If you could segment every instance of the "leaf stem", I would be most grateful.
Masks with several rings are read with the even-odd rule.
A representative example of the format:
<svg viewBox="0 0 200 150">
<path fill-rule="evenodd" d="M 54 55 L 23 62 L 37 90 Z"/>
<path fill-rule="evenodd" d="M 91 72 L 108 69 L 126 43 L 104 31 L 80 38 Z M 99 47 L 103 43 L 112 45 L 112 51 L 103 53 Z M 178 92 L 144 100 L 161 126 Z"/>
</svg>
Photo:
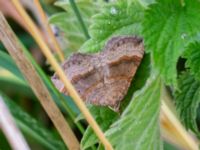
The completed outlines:
<svg viewBox="0 0 200 150">
<path fill-rule="evenodd" d="M 84 22 L 81 15 L 79 10 L 75 2 L 73 1 L 75 0 L 69 0 L 72 8 L 73 8 L 74 12 L 75 13 L 78 20 L 82 28 L 84 34 L 87 40 L 88 39 L 90 38 L 88 31 Z"/>
</svg>

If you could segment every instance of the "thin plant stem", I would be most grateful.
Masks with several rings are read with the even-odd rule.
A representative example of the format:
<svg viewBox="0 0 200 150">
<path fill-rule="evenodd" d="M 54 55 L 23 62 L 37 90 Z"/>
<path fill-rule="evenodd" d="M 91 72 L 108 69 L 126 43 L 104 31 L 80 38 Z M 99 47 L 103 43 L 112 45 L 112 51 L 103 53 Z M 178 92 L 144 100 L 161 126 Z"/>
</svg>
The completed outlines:
<svg viewBox="0 0 200 150">
<path fill-rule="evenodd" d="M 75 119 L 75 116 L 71 110 L 67 105 L 63 97 L 61 95 L 60 98 L 60 99 L 63 106 L 68 113 L 71 118 L 74 122 Z M 84 129 L 82 125 L 78 122 L 75 122 L 75 123 L 82 134 L 84 133 Z M 40 74 L 44 76 L 43 77 L 45 78 L 43 79 L 47 79 L 44 77 L 45 76 L 43 72 L 42 74 L 42 70 L 38 67 L 36 63 L 34 63 L 34 65 L 37 69 Z M 25 23 L 24 26 L 26 26 L 28 31 L 31 35 L 35 35 L 34 34 L 30 28 L 29 29 Z M 60 55 L 64 55 L 62 54 L 59 55 L 62 57 L 59 57 L 63 60 L 64 58 L 65 57 Z M 50 86 L 51 85 L 48 85 L 52 88 L 53 88 L 53 85 Z M 57 96 L 61 94 L 58 93 L 57 91 Z M 31 59 L 31 57 L 29 54 L 29 59 Z M 46 83 L 50 83 L 51 82 L 46 81 Z M 34 62 L 33 60 L 32 58 L 32 62 Z M 40 3 L 36 0 L 37 1 L 36 4 L 37 2 Z M 25 22 L 24 19 L 23 21 Z M 51 32 L 51 29 L 50 30 Z"/>
<path fill-rule="evenodd" d="M 164 89 L 162 98 L 161 117 L 161 124 L 162 130 L 164 135 L 163 136 L 167 138 L 169 139 L 167 140 L 174 139 L 174 140 L 170 142 L 172 142 L 180 147 L 181 147 L 188 150 L 199 150 L 197 142 L 193 139 L 191 135 L 187 132 L 178 119 L 170 108 L 173 106 L 171 106 L 169 107 L 171 101 L 169 95 L 167 95 L 167 93 L 166 89 Z M 170 139 L 168 138 L 171 137 Z"/>
<path fill-rule="evenodd" d="M 61 49 L 59 44 L 54 35 L 48 21 L 46 14 L 45 14 L 39 1 L 40 0 L 33 0 L 34 6 L 35 4 L 37 11 L 38 9 L 39 16 L 44 29 L 48 33 L 49 37 L 50 44 L 54 47 L 54 49 L 57 53 L 59 57 L 62 62 L 64 61 L 64 55 Z"/>
<path fill-rule="evenodd" d="M 69 0 L 72 8 L 73 8 L 74 13 L 75 13 L 78 20 L 82 28 L 84 34 L 87 40 L 88 39 L 90 38 L 88 31 L 84 22 L 81 15 L 79 10 L 75 2 L 73 1 L 75 0 Z"/>
<path fill-rule="evenodd" d="M 78 107 L 83 114 L 86 119 L 96 134 L 97 136 L 104 146 L 106 150 L 111 150 L 113 149 L 112 146 L 106 138 L 104 134 L 97 123 L 96 122 L 85 105 L 83 101 L 71 83 L 60 66 L 56 60 L 48 47 L 41 37 L 41 35 L 37 28 L 34 24 L 33 22 L 19 2 L 18 0 L 12 0 L 13 3 L 20 14 L 24 19 L 27 24 L 27 26 L 31 29 L 34 34 L 35 39 L 40 46 L 42 51 L 48 60 L 49 62 L 57 73 L 58 76 L 64 84 L 70 96 L 71 96 Z"/>
<path fill-rule="evenodd" d="M 48 20 L 41 6 L 39 1 L 37 0 L 35 0 L 33 1 L 35 5 L 38 10 L 41 17 L 41 21 L 42 21 L 44 25 L 45 23 L 44 28 L 48 30 L 47 31 L 51 37 L 52 41 L 52 42 L 55 46 L 57 52 L 60 57 L 61 62 L 62 61 L 64 60 L 64 56 L 62 52 L 56 39 L 55 38 L 54 34 L 53 34 L 51 29 L 48 23 Z M 63 97 L 58 95 L 61 95 L 57 92 L 56 93 L 56 94 L 59 98 L 60 97 L 61 102 L 63 106 L 68 113 L 71 119 L 74 121 L 76 117 L 75 116 L 74 114 L 68 106 L 65 101 Z M 43 79 L 48 79 L 45 76 L 45 75 L 38 65 L 35 62 L 34 65 L 42 76 L 45 78 Z M 75 122 L 76 125 L 79 130 L 82 134 L 84 133 L 84 129 L 83 127 L 79 122 Z M 49 87 L 55 91 L 58 91 L 55 88 L 52 84 L 51 85 L 49 84 Z M 29 54 L 29 58 L 33 60 L 31 61 L 34 62 L 33 57 L 32 59 L 30 55 Z M 52 82 L 46 80 L 46 83 L 50 83 Z"/>
<path fill-rule="evenodd" d="M 20 131 L 17 127 L 11 114 L 9 110 L 4 102 L 3 98 L 0 94 L 0 127 L 7 138 L 12 148 L 12 149 L 19 150 L 30 150 L 29 146 L 28 145 Z"/>
<path fill-rule="evenodd" d="M 85 131 L 83 126 L 78 122 L 75 122 L 76 116 L 75 115 L 71 110 L 71 109 L 66 103 L 64 99 L 57 91 L 57 89 L 54 89 L 56 88 L 52 85 L 51 84 L 51 88 L 54 88 L 52 89 L 56 91 L 56 95 L 59 96 L 62 104 L 67 111 L 70 117 L 76 125 L 79 130 L 81 133 L 82 134 L 84 134 L 84 130 Z"/>
<path fill-rule="evenodd" d="M 79 143 L 76 137 L 62 114 L 59 109 L 54 102 L 48 90 L 31 62 L 26 56 L 24 53 L 24 46 L 20 42 L 10 27 L 1 12 L 0 15 L 0 38 L 2 42 L 14 60 L 24 76 L 28 82 L 33 91 L 37 97 L 39 101 L 50 118 L 61 136 L 63 140 L 70 150 L 78 150 L 80 147 Z"/>
</svg>

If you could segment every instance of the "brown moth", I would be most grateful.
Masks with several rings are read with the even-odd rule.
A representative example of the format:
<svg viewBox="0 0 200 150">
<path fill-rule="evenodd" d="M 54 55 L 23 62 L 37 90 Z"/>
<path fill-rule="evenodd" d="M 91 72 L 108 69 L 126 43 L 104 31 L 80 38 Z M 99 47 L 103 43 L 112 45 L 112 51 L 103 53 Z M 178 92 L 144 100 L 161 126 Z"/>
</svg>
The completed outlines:
<svg viewBox="0 0 200 150">
<path fill-rule="evenodd" d="M 63 68 L 66 75 L 82 98 L 86 103 L 90 103 L 95 105 L 108 106 L 112 108 L 117 112 L 120 104 L 127 92 L 133 77 L 143 57 L 144 51 L 144 46 L 141 38 L 130 36 L 118 36 L 110 39 L 107 43 L 105 47 L 101 52 L 93 54 L 74 53 L 71 57 L 62 64 L 62 68 Z M 55 73 L 51 79 L 59 91 L 65 93 L 67 96 L 67 92 L 62 81 L 60 81 L 58 77 Z"/>
</svg>

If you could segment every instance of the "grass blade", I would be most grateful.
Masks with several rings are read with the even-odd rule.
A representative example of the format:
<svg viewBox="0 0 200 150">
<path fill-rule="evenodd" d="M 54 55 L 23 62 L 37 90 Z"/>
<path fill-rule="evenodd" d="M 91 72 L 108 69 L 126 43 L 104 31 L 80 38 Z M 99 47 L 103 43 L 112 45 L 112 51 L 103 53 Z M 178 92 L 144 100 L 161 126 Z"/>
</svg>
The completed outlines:
<svg viewBox="0 0 200 150">
<path fill-rule="evenodd" d="M 20 131 L 17 127 L 12 116 L 9 111 L 3 99 L 0 94 L 0 125 L 11 146 L 13 149 L 18 150 L 30 150 L 30 149 L 23 136 Z"/>
<path fill-rule="evenodd" d="M 70 98 L 66 96 L 65 97 L 59 92 L 57 90 L 50 80 L 49 78 L 39 66 L 31 55 L 28 50 L 24 49 L 24 52 L 35 68 L 45 84 L 47 86 L 50 93 L 57 105 L 58 105 L 62 108 L 69 114 L 70 118 L 74 121 L 76 118 L 77 113 L 79 113 L 79 111 Z M 1 52 L 0 50 L 0 66 L 6 69 L 4 72 L 7 70 L 11 73 L 17 76 L 19 78 L 15 78 L 19 80 L 16 81 L 22 81 L 22 82 L 24 86 L 19 87 L 19 86 L 16 82 L 15 91 L 17 91 L 23 89 L 22 92 L 23 90 L 27 91 L 25 93 L 30 95 L 32 92 L 26 83 L 20 71 L 10 56 L 4 52 Z M 5 85 L 7 86 L 8 82 L 12 79 L 7 77 L 9 77 L 7 74 L 6 78 L 3 78 L 1 73 L 0 78 L 1 83 L 3 82 L 4 84 L 2 84 L 1 85 L 0 88 L 3 87 L 5 88 Z M 82 134 L 84 133 L 84 129 L 80 122 L 75 122 L 76 125 L 79 130 Z M 0 72 L 2 72 L 1 70 L 0 68 Z"/>
<path fill-rule="evenodd" d="M 28 137 L 31 137 L 36 141 L 40 143 L 44 146 L 50 150 L 57 150 L 57 149 L 61 150 L 65 150 L 66 148 L 63 142 L 48 130 L 41 125 L 40 122 L 39 122 L 33 118 L 28 114 L 20 107 L 14 102 L 5 95 L 0 92 L 0 96 L 1 94 L 3 98 L 5 103 L 10 111 L 15 121 L 18 126 L 23 132 L 26 135 L 28 135 Z"/>
</svg>

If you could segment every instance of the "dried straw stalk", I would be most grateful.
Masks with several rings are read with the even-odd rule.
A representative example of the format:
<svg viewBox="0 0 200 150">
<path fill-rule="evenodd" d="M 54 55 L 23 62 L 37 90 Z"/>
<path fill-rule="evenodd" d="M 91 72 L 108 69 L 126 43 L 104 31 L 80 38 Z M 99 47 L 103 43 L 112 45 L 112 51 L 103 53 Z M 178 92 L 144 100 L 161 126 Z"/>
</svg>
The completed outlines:
<svg viewBox="0 0 200 150">
<path fill-rule="evenodd" d="M 166 90 L 166 88 L 163 92 L 161 107 L 161 113 L 160 118 L 162 135 L 166 140 L 181 148 L 181 149 L 192 150 L 198 150 L 199 145 L 197 141 L 192 137 L 190 133 L 189 134 L 180 122 L 179 119 L 175 116 L 176 110 L 171 102 L 171 99 Z M 174 112 L 173 110 L 174 108 Z"/>
<path fill-rule="evenodd" d="M 17 150 L 30 150 L 30 149 L 28 145 L 20 131 L 17 127 L 12 116 L 9 111 L 9 110 L 4 102 L 3 98 L 0 95 L 0 127 L 8 140 L 12 149 Z"/>
<path fill-rule="evenodd" d="M 14 60 L 31 87 L 43 107 L 52 121 L 61 136 L 63 140 L 70 150 L 76 150 L 80 149 L 79 143 L 73 132 L 68 124 L 65 120 L 62 114 L 54 102 L 42 80 L 36 71 L 34 67 L 30 61 L 26 56 L 24 52 L 24 48 L 21 43 L 20 43 L 12 30 L 9 26 L 7 22 L 1 12 L 0 13 L 0 38 L 2 42 Z"/>
<path fill-rule="evenodd" d="M 33 0 L 33 2 L 36 7 L 36 8 L 38 11 L 40 19 L 40 21 L 41 21 L 44 31 L 45 29 L 49 36 L 49 40 L 51 46 L 52 45 L 57 53 L 59 57 L 62 62 L 64 61 L 64 55 L 61 49 L 59 44 L 58 43 L 58 42 L 55 37 L 49 24 L 48 19 L 40 4 L 40 1 L 38 0 Z"/>
<path fill-rule="evenodd" d="M 26 12 L 18 0 L 12 0 L 13 3 L 20 14 L 24 19 L 30 29 L 34 35 L 35 36 L 33 36 L 40 47 L 42 51 L 48 60 L 49 62 L 57 73 L 58 76 L 64 84 L 70 96 L 71 96 L 78 107 L 83 114 L 86 119 L 104 146 L 106 150 L 111 150 L 113 149 L 111 144 L 110 143 L 107 139 L 97 123 L 96 123 L 95 119 L 94 119 L 77 92 L 71 83 L 66 76 L 64 72 L 52 54 L 50 50 L 46 44 L 41 37 L 41 35 L 39 31 L 32 20 Z"/>
</svg>

